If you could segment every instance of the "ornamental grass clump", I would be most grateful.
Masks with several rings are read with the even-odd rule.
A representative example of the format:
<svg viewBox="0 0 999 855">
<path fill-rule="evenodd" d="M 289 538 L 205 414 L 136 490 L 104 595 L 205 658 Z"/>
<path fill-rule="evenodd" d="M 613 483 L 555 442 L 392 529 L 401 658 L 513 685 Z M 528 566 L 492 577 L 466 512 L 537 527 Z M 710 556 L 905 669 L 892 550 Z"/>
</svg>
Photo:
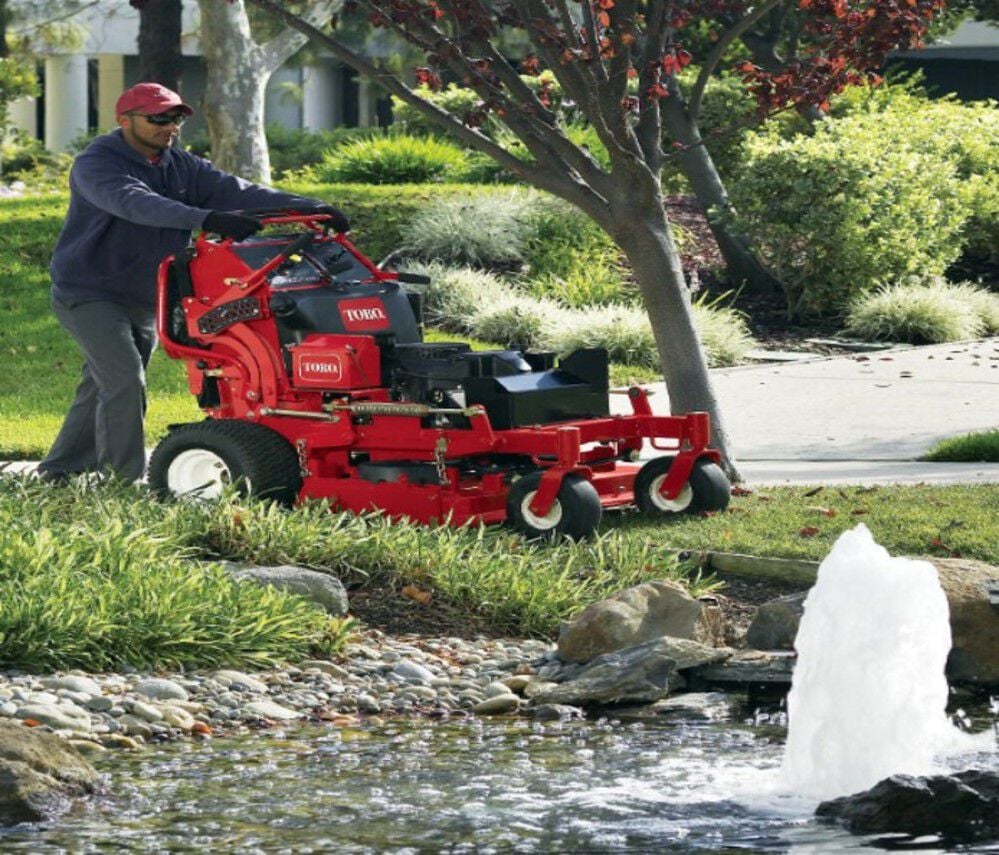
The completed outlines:
<svg viewBox="0 0 999 855">
<path fill-rule="evenodd" d="M 915 344 L 939 343 L 974 338 L 986 331 L 986 322 L 980 310 L 992 302 L 986 298 L 995 296 L 984 292 L 978 297 L 978 290 L 969 285 L 955 286 L 938 276 L 927 280 L 914 279 L 889 286 L 855 299 L 849 307 L 845 329 L 849 334 L 869 340 L 903 342 Z"/>
<path fill-rule="evenodd" d="M 189 536 L 188 515 L 163 506 L 136 488 L 117 485 L 53 488 L 30 479 L 0 476 L 0 666 L 35 671 L 76 668 L 98 671 L 125 668 L 217 667 L 223 665 L 265 666 L 333 651 L 343 640 L 343 625 L 301 597 L 231 579 L 218 564 L 204 563 L 204 549 Z"/>
<path fill-rule="evenodd" d="M 351 141 L 333 148 L 325 154 L 322 161 L 314 167 L 312 173 L 317 180 L 327 182 L 360 182 L 372 184 L 390 184 L 423 183 L 442 179 L 450 173 L 463 167 L 465 156 L 463 150 L 448 141 L 432 137 L 415 136 L 407 134 L 392 134 L 383 136 Z"/>
<path fill-rule="evenodd" d="M 468 267 L 450 266 L 437 262 L 416 262 L 405 265 L 411 271 L 428 276 L 431 281 L 429 285 L 408 287 L 421 291 L 424 299 L 424 318 L 429 325 L 450 331 L 471 334 L 475 331 L 475 322 L 483 306 L 500 304 L 514 295 L 514 289 L 496 274 Z"/>
<path fill-rule="evenodd" d="M 500 271 L 520 268 L 524 262 L 525 245 L 530 231 L 531 212 L 537 204 L 537 194 L 515 191 L 455 198 L 442 198 L 432 201 L 402 229 L 402 242 L 407 251 L 418 258 L 450 264 Z"/>
</svg>

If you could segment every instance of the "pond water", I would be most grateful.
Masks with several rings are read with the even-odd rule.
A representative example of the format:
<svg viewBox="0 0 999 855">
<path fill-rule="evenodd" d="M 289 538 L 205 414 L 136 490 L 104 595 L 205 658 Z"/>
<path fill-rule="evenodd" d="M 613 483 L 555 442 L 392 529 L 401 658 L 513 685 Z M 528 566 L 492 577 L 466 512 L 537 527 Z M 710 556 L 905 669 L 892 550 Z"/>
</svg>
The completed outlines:
<svg viewBox="0 0 999 855">
<path fill-rule="evenodd" d="M 46 825 L 16 827 L 0 834 L 2 851 L 65 852 L 118 850 L 280 852 L 687 852 L 734 851 L 807 853 L 883 851 L 887 843 L 855 837 L 810 818 L 816 802 L 776 794 L 785 732 L 758 714 L 757 722 L 714 724 L 652 720 L 597 720 L 544 725 L 522 720 L 405 721 L 358 729 L 311 728 L 264 732 L 197 745 L 178 743 L 148 747 L 140 753 L 107 754 L 96 763 L 108 779 L 108 793 Z M 997 767 L 996 753 L 989 752 L 961 764 Z M 950 851 L 930 846 L 923 851 Z"/>
</svg>

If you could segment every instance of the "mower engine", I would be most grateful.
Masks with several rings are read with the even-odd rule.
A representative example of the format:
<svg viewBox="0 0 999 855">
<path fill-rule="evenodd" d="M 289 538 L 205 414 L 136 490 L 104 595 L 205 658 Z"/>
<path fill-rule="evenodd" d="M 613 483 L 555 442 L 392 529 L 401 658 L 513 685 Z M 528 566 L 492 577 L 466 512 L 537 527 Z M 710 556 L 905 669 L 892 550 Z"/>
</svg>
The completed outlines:
<svg viewBox="0 0 999 855">
<path fill-rule="evenodd" d="M 159 268 L 157 330 L 166 353 L 187 363 L 189 386 L 209 418 L 201 422 L 176 426 L 155 450 L 150 462 L 149 483 L 163 493 L 217 496 L 227 484 L 289 504 L 304 498 L 324 498 L 335 508 L 361 512 L 375 510 L 424 522 L 508 522 L 530 537 L 559 533 L 579 539 L 595 531 L 604 508 L 634 505 L 649 513 L 698 512 L 725 508 L 731 488 L 709 443 L 708 415 L 655 416 L 641 387 L 629 389 L 632 415 L 610 415 L 607 354 L 601 349 L 580 349 L 558 360 L 554 353 L 517 349 L 473 351 L 466 342 L 423 342 L 422 301 L 416 286 L 428 283 L 424 277 L 380 270 L 344 237 L 324 231 L 325 216 L 291 212 L 256 212 L 265 224 L 295 226 L 301 231 L 259 235 L 241 242 L 212 240 L 203 233 L 181 256 L 166 258 Z M 646 442 L 667 453 L 640 466 L 634 462 Z"/>
</svg>

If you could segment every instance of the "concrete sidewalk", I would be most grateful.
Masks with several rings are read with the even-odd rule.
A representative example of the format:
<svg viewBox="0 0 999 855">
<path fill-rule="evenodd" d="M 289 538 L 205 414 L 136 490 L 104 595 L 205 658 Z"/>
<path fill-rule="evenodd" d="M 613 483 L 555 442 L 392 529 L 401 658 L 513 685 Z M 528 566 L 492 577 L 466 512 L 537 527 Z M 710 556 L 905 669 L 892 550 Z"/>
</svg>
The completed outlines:
<svg viewBox="0 0 999 855">
<path fill-rule="evenodd" d="M 745 477 L 752 483 L 894 483 L 971 481 L 999 482 L 999 464 L 931 464 L 915 460 L 940 440 L 999 427 L 999 337 L 958 344 L 903 348 L 862 354 L 714 370 L 712 376 L 734 452 Z M 664 384 L 654 384 L 653 410 L 664 413 L 669 407 Z M 612 395 L 614 411 L 628 411 L 627 398 Z"/>
</svg>

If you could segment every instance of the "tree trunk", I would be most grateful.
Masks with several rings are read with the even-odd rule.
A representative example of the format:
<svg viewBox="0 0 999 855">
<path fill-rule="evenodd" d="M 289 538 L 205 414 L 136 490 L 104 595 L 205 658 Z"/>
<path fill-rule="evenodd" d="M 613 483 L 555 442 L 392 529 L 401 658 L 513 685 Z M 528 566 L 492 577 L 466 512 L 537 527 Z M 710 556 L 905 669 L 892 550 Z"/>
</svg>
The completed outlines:
<svg viewBox="0 0 999 855">
<path fill-rule="evenodd" d="M 201 13 L 201 44 L 208 72 L 203 104 L 203 110 L 211 141 L 211 159 L 218 168 L 256 182 L 269 183 L 271 174 L 269 155 L 264 129 L 264 88 L 272 70 L 263 67 L 260 57 L 260 49 L 253 39 L 243 1 L 198 0 Z"/>
<path fill-rule="evenodd" d="M 663 120 L 671 136 L 685 146 L 678 156 L 680 168 L 688 180 L 705 214 L 709 226 L 725 261 L 730 280 L 737 286 L 745 284 L 755 293 L 771 295 L 783 293 L 780 283 L 764 266 L 749 249 L 747 241 L 735 232 L 730 222 L 732 207 L 723 182 L 711 157 L 703 143 L 697 126 L 687 115 L 686 108 L 679 97 L 672 97 L 663 104 Z"/>
<path fill-rule="evenodd" d="M 723 468 L 732 481 L 741 480 L 711 380 L 704 351 L 695 326 L 689 291 L 685 282 L 678 252 L 669 229 L 665 211 L 660 204 L 656 212 L 653 205 L 642 206 L 644 217 L 637 216 L 636 206 L 621 208 L 617 213 L 617 221 L 622 224 L 613 237 L 630 262 L 634 276 L 639 285 L 660 355 L 660 363 L 669 396 L 670 412 L 679 414 L 694 411 L 708 412 L 711 420 L 712 443 L 724 457 Z"/>
<path fill-rule="evenodd" d="M 139 66 L 139 80 L 159 83 L 175 91 L 180 92 L 182 64 L 181 41 L 181 22 L 182 0 L 149 0 L 140 7 L 140 22 L 138 40 Z"/>
</svg>

